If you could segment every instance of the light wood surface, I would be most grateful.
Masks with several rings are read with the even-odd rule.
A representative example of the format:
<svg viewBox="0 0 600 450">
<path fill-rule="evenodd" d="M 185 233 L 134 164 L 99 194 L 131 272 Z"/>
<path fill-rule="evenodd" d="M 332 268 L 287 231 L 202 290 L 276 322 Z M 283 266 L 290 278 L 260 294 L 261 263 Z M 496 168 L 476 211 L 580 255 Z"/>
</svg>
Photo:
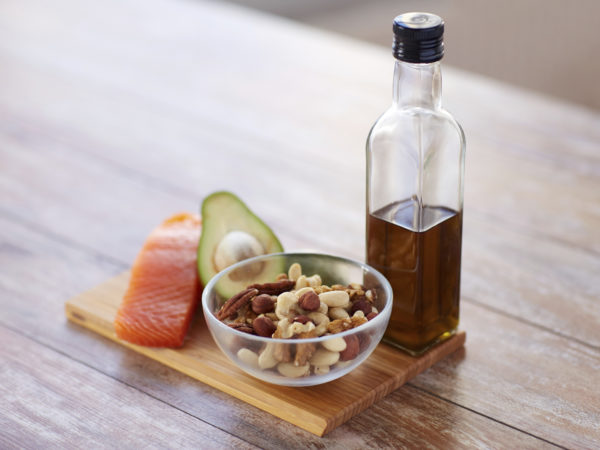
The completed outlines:
<svg viewBox="0 0 600 450">
<path fill-rule="evenodd" d="M 364 251 L 364 142 L 370 126 L 391 101 L 391 51 L 223 4 L 181 0 L 74 1 L 8 0 L 0 3 L 0 332 L 6 343 L 0 361 L 1 393 L 12 392 L 11 402 L 0 402 L 0 447 L 62 446 L 66 438 L 113 447 L 126 438 L 132 447 L 161 446 L 168 438 L 118 428 L 122 420 L 145 426 L 149 417 L 182 431 L 181 446 L 237 446 L 236 442 L 266 448 L 452 447 L 537 448 L 547 446 L 594 448 L 600 446 L 600 394 L 596 386 L 600 367 L 600 115 L 444 66 L 444 102 L 466 129 L 467 151 L 461 313 L 461 327 L 470 333 L 466 349 L 449 357 L 321 438 L 70 323 L 64 319 L 64 301 L 128 269 L 149 231 L 173 212 L 197 209 L 203 196 L 219 188 L 237 192 L 277 233 L 287 250 L 310 248 L 362 259 Z M 61 389 L 78 376 L 91 380 L 94 386 Z"/>
<path fill-rule="evenodd" d="M 361 366 L 342 378 L 323 385 L 301 388 L 286 387 L 269 384 L 248 375 L 231 363 L 214 342 L 201 314 L 196 319 L 181 349 L 159 349 L 140 346 L 120 340 L 116 335 L 113 322 L 128 285 L 130 273 L 125 272 L 69 300 L 65 305 L 65 312 L 68 319 L 172 368 L 218 389 L 313 433 L 321 437 L 350 419 L 464 345 L 466 335 L 463 330 L 417 359 L 381 343 Z"/>
</svg>

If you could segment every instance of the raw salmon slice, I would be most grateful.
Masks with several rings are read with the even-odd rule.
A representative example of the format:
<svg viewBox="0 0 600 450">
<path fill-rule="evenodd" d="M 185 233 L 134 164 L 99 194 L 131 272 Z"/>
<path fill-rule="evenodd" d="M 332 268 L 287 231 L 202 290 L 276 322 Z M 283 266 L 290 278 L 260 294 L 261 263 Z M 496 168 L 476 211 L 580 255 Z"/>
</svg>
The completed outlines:
<svg viewBox="0 0 600 450">
<path fill-rule="evenodd" d="M 197 250 L 201 228 L 201 221 L 199 215 L 183 213 L 171 217 L 151 233 L 137 257 L 132 268 L 129 286 L 118 311 L 114 322 L 117 336 L 122 339 L 135 344 L 156 347 L 178 347 L 182 345 L 201 292 L 197 271 Z"/>
</svg>

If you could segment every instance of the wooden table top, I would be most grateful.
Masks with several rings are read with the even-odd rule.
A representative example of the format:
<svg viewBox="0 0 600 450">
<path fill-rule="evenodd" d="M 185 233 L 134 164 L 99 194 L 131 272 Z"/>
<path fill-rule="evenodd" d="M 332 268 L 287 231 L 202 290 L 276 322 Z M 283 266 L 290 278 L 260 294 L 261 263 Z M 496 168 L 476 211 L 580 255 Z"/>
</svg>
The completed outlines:
<svg viewBox="0 0 600 450">
<path fill-rule="evenodd" d="M 128 268 L 149 231 L 169 215 L 180 210 L 196 211 L 203 196 L 220 188 L 236 192 L 276 231 L 287 250 L 310 248 L 362 259 L 364 251 L 364 144 L 370 126 L 391 101 L 392 56 L 389 50 L 224 4 L 184 0 L 29 1 L 4 0 L 0 10 L 0 447 L 95 446 L 321 448 L 407 447 L 548 447 L 593 448 L 600 444 L 600 114 L 467 73 L 444 67 L 444 103 L 465 128 L 468 140 L 464 223 L 461 327 L 468 332 L 466 348 L 443 361 L 322 439 L 72 324 L 64 318 L 64 300 Z"/>
</svg>

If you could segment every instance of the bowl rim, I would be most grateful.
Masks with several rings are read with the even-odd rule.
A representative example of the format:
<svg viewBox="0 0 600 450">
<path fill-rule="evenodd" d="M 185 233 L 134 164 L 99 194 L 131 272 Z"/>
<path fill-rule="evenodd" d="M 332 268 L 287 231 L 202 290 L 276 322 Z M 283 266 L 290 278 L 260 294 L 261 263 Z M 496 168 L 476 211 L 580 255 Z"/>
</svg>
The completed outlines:
<svg viewBox="0 0 600 450">
<path fill-rule="evenodd" d="M 384 321 L 386 326 L 390 316 L 393 303 L 393 293 L 392 288 L 389 282 L 383 274 L 371 266 L 355 259 L 325 253 L 294 251 L 296 252 L 280 252 L 256 256 L 236 263 L 222 270 L 212 277 L 208 284 L 204 287 L 201 300 L 203 312 L 206 320 L 215 323 L 224 330 L 258 342 L 267 342 L 297 344 L 299 340 L 287 338 L 280 338 L 264 337 L 243 332 L 230 327 L 215 317 L 214 313 L 208 309 L 208 301 L 209 293 L 213 291 L 216 283 L 224 276 L 230 272 L 251 263 L 275 257 L 293 257 L 293 255 L 311 256 L 332 258 L 351 263 L 360 267 L 366 272 L 374 275 L 382 286 L 387 296 L 387 300 L 383 310 L 379 311 L 376 317 L 361 325 L 343 332 L 311 338 L 301 339 L 302 343 L 317 343 L 339 337 L 342 337 L 354 334 L 360 331 L 365 331 L 377 328 L 384 325 Z"/>
</svg>

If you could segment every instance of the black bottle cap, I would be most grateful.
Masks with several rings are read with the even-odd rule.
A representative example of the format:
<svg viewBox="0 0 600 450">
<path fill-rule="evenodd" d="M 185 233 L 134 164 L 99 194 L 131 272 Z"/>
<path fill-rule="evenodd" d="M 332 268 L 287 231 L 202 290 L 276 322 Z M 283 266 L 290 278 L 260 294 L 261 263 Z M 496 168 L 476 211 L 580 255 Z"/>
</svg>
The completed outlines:
<svg viewBox="0 0 600 450">
<path fill-rule="evenodd" d="M 444 27 L 444 22 L 442 18 L 434 14 L 419 12 L 412 12 L 399 15 L 394 19 L 393 28 L 394 35 L 393 54 L 396 59 L 411 63 L 431 63 L 442 59 L 444 51 L 443 39 Z"/>
</svg>

